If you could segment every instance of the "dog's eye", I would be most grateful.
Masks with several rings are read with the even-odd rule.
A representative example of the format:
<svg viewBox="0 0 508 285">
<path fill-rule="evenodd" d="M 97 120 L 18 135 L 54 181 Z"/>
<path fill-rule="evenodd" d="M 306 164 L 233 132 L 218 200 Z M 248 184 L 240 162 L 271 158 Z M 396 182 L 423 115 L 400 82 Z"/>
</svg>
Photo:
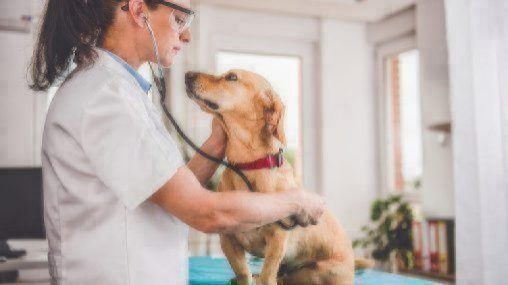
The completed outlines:
<svg viewBox="0 0 508 285">
<path fill-rule="evenodd" d="M 225 79 L 228 81 L 237 81 L 238 79 L 237 75 L 233 73 L 230 73 L 226 75 Z"/>
</svg>

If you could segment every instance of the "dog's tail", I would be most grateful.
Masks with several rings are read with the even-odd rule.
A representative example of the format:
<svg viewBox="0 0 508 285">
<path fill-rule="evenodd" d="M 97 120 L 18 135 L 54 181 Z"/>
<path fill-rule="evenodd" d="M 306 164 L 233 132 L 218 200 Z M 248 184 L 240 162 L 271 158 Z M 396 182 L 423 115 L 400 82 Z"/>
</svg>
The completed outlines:
<svg viewBox="0 0 508 285">
<path fill-rule="evenodd" d="M 355 258 L 355 269 L 357 270 L 373 268 L 375 264 L 375 262 L 373 259 L 363 258 Z"/>
</svg>

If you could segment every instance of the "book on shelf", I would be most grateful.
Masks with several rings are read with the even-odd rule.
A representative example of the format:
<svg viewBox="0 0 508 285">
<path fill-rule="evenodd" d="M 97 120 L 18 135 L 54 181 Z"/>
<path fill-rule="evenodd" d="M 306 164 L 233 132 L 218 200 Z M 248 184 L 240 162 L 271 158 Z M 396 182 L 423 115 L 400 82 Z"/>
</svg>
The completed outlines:
<svg viewBox="0 0 508 285">
<path fill-rule="evenodd" d="M 417 220 L 413 222 L 412 232 L 413 238 L 413 252 L 415 269 L 424 272 L 432 272 L 441 275 L 453 275 L 455 271 L 455 256 L 454 233 L 454 221 L 449 219 L 431 219 L 427 220 Z"/>
<path fill-rule="evenodd" d="M 449 274 L 448 261 L 448 251 L 446 225 L 444 221 L 440 221 L 436 223 L 438 224 L 437 225 L 438 244 L 439 264 L 438 269 L 439 273 L 445 274 Z"/>
<path fill-rule="evenodd" d="M 424 220 L 422 223 L 422 233 L 421 231 L 422 239 L 422 270 L 426 271 L 430 271 L 431 266 L 430 251 L 430 242 L 428 233 L 429 231 L 428 223 Z"/>
<path fill-rule="evenodd" d="M 430 270 L 433 272 L 439 272 L 439 256 L 438 237 L 437 222 L 433 221 L 428 221 L 429 227 L 429 239 L 430 261 Z"/>
<path fill-rule="evenodd" d="M 414 265 L 415 269 L 422 270 L 423 268 L 423 260 L 422 251 L 423 247 L 422 236 L 422 222 L 414 220 L 412 224 L 413 247 Z"/>
</svg>

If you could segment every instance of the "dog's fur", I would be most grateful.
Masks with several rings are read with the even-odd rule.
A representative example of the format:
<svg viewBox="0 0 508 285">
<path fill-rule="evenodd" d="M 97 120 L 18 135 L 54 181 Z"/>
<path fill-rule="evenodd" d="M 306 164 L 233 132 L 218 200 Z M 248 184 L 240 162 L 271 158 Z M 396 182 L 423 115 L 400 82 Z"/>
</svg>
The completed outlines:
<svg viewBox="0 0 508 285">
<path fill-rule="evenodd" d="M 317 225 L 304 228 L 298 227 L 291 231 L 285 231 L 275 224 L 268 225 L 246 232 L 221 235 L 221 246 L 235 273 L 239 284 L 250 284 L 252 277 L 245 256 L 245 250 L 254 256 L 265 257 L 262 271 L 257 279 L 257 284 L 271 285 L 280 284 L 300 284 L 304 285 L 321 284 L 353 285 L 355 262 L 351 243 L 337 220 L 327 209 Z M 244 163 L 253 161 L 278 152 L 280 146 L 285 144 L 283 124 L 284 116 L 284 105 L 266 80 L 257 74 L 241 70 L 233 70 L 221 76 L 216 76 L 199 73 L 189 73 L 186 78 L 187 94 L 205 111 L 219 117 L 227 134 L 228 139 L 226 154 L 228 161 L 234 163 Z M 286 162 L 281 168 L 246 171 L 245 173 L 257 192 L 275 192 L 297 187 L 291 166 Z M 220 180 L 219 191 L 232 191 L 238 189 L 247 189 L 241 178 L 229 170 L 225 170 Z"/>
</svg>

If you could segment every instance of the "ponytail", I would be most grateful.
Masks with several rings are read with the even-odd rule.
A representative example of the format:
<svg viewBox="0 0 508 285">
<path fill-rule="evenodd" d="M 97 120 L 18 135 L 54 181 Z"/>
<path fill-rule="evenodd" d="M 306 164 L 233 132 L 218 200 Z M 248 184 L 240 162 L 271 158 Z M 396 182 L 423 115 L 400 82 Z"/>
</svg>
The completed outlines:
<svg viewBox="0 0 508 285">
<path fill-rule="evenodd" d="M 116 8 L 121 0 L 48 0 L 36 46 L 31 64 L 31 79 L 30 88 L 37 91 L 47 90 L 54 82 L 60 79 L 68 70 L 72 60 L 80 67 L 85 67 L 92 64 L 97 56 L 93 47 L 102 44 L 104 34 L 113 21 Z"/>
</svg>

